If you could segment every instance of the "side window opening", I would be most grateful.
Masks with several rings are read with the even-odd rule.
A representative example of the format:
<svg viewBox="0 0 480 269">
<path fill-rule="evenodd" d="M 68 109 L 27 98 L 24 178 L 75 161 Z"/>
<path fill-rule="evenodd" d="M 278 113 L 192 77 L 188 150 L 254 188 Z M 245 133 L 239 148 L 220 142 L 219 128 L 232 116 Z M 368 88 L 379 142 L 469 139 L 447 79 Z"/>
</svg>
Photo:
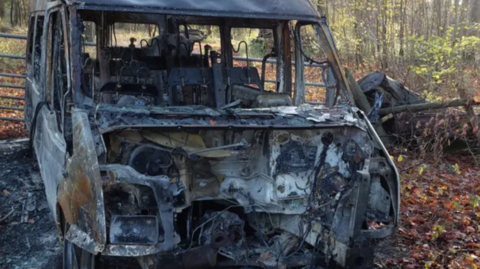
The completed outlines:
<svg viewBox="0 0 480 269">
<path fill-rule="evenodd" d="M 83 23 L 84 27 L 84 33 L 82 34 L 83 48 L 84 59 L 89 58 L 93 59 L 97 59 L 97 54 L 96 47 L 97 41 L 96 26 L 95 22 L 90 21 L 86 21 Z"/>
<path fill-rule="evenodd" d="M 261 80 L 262 78 L 262 62 L 263 58 L 272 53 L 275 46 L 274 41 L 273 29 L 239 28 L 232 28 L 232 46 L 234 54 L 234 66 L 239 67 L 247 67 L 247 55 L 248 57 L 248 63 L 250 67 L 255 67 Z M 265 65 L 265 90 L 271 92 L 275 92 L 277 87 L 276 57 L 270 56 Z M 241 43 L 245 41 L 248 46 L 248 56 L 245 43 Z M 257 89 L 258 85 L 248 85 Z"/>
<path fill-rule="evenodd" d="M 331 89 L 336 87 L 335 80 L 331 71 L 328 67 L 328 59 L 318 40 L 315 29 L 311 24 L 300 27 L 301 49 L 304 59 L 304 70 L 305 92 L 305 102 L 321 103 L 325 103 L 326 101 L 327 88 Z"/>
<path fill-rule="evenodd" d="M 40 81 L 41 71 L 41 65 L 42 45 L 42 41 L 44 22 L 44 16 L 41 16 L 37 15 L 36 22 L 34 42 L 33 47 L 34 45 L 33 52 L 33 69 L 34 77 L 36 81 Z"/>
<path fill-rule="evenodd" d="M 46 82 L 47 99 L 51 104 L 53 109 L 57 112 L 62 111 L 61 102 L 67 89 L 67 78 L 65 52 L 64 33 L 63 23 L 59 12 L 56 12 L 51 15 L 48 26 L 48 31 L 46 51 L 47 57 Z"/>
<path fill-rule="evenodd" d="M 100 70 L 99 69 L 97 49 L 97 30 L 95 22 L 91 21 L 83 21 L 83 27 L 84 31 L 82 35 L 82 59 L 81 59 L 83 70 L 83 86 L 86 91 L 92 93 L 95 88 L 95 83 L 98 83 Z"/>
<path fill-rule="evenodd" d="M 33 64 L 32 63 L 32 52 L 34 41 L 35 20 L 35 16 L 31 16 L 29 22 L 29 28 L 28 39 L 27 44 L 28 42 L 26 53 L 26 63 L 29 65 Z"/>
</svg>

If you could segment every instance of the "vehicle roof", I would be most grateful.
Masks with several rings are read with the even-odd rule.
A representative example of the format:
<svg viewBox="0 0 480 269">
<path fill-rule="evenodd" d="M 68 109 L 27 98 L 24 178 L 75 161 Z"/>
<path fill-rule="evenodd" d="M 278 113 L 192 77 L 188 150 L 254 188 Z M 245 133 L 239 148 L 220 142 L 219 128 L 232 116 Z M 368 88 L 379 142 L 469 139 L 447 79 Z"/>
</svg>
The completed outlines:
<svg viewBox="0 0 480 269">
<path fill-rule="evenodd" d="M 310 2 L 310 0 L 67 0 L 67 3 L 74 4 L 78 4 L 79 8 L 92 9 L 125 11 L 146 12 L 160 12 L 168 14 L 177 15 L 206 16 L 221 17 L 255 18 L 291 20 L 314 21 L 320 17 L 316 10 Z"/>
</svg>

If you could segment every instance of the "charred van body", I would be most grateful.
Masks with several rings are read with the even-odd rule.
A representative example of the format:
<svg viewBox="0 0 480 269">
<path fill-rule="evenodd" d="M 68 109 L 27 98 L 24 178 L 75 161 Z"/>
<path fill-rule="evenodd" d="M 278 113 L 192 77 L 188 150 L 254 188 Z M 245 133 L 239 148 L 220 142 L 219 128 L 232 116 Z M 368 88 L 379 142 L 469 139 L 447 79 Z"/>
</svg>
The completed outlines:
<svg viewBox="0 0 480 269">
<path fill-rule="evenodd" d="M 383 144 L 363 113 L 348 104 L 349 90 L 332 37 L 324 19 L 319 16 L 308 0 L 288 1 L 204 1 L 200 4 L 189 0 L 140 1 L 119 0 L 47 1 L 32 1 L 27 66 L 26 120 L 38 160 L 50 207 L 56 220 L 60 237 L 64 244 L 64 268 L 94 268 L 96 255 L 119 256 L 137 258 L 143 268 L 212 268 L 237 266 L 267 268 L 311 268 L 336 265 L 347 268 L 370 268 L 373 258 L 371 239 L 384 238 L 394 233 L 398 223 L 399 199 L 399 176 Z M 272 38 L 258 71 L 251 63 L 247 42 L 233 40 L 232 33 L 238 29 L 260 29 L 257 41 Z M 324 102 L 307 102 L 306 97 L 305 62 L 314 62 L 323 81 Z M 302 34 L 312 34 L 324 56 L 324 61 L 312 60 L 304 46 Z M 130 30 L 128 39 L 119 29 L 127 24 L 150 24 L 149 37 L 142 40 Z M 265 64 L 273 59 L 277 63 L 273 82 L 266 79 Z M 246 65 L 235 64 L 234 54 L 242 50 L 246 53 Z M 217 33 L 219 40 L 212 40 L 212 33 Z"/>
</svg>

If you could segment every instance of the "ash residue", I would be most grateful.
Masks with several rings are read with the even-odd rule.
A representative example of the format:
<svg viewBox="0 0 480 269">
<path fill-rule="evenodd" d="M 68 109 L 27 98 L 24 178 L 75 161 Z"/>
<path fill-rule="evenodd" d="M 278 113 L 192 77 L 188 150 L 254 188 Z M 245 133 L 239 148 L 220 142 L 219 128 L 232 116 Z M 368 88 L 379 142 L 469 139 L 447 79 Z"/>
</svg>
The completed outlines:
<svg viewBox="0 0 480 269">
<path fill-rule="evenodd" d="M 42 181 L 37 166 L 36 160 L 28 155 L 28 143 L 0 143 L 0 221 L 0 257 L 0 268 L 58 268 L 61 264 L 61 251 L 56 232 L 54 220 L 48 207 Z"/>
<path fill-rule="evenodd" d="M 0 269 L 47 269 L 62 268 L 62 247 L 58 240 L 56 228 L 52 213 L 48 207 L 43 183 L 38 169 L 37 160 L 28 154 L 28 142 L 16 142 L 6 143 L 0 141 L 0 221 L 0 258 Z M 96 268 L 114 268 L 118 269 L 127 268 L 139 268 L 137 261 L 133 259 L 121 258 L 101 257 Z"/>
</svg>

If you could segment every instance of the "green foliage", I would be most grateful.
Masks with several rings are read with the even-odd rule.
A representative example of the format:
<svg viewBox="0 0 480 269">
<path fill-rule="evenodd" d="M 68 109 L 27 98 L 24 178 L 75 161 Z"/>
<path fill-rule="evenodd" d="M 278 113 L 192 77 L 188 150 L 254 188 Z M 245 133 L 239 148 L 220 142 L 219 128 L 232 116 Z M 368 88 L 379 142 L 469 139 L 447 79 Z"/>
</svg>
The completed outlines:
<svg viewBox="0 0 480 269">
<path fill-rule="evenodd" d="M 410 37 L 409 40 L 413 47 L 415 62 L 410 66 L 410 70 L 417 75 L 426 77 L 428 82 L 424 86 L 430 89 L 442 84 L 446 83 L 451 89 L 455 89 L 458 84 L 459 77 L 457 76 L 459 72 L 464 72 L 471 59 L 468 59 L 474 55 L 480 53 L 480 38 L 476 36 L 463 36 L 453 40 L 454 27 L 447 28 L 445 36 L 434 36 L 427 38 L 424 36 L 415 37 L 415 36 Z M 427 98 L 437 100 L 437 97 L 433 98 L 427 92 Z"/>
<path fill-rule="evenodd" d="M 479 207 L 480 203 L 480 196 L 476 195 L 473 195 L 469 197 L 469 204 L 474 208 L 475 208 Z"/>
<path fill-rule="evenodd" d="M 268 46 L 269 44 L 265 40 L 261 40 L 257 39 L 256 40 L 252 40 L 249 46 L 249 49 L 250 57 L 255 58 L 262 58 L 267 54 L 271 52 L 271 47 L 269 50 Z"/>
<path fill-rule="evenodd" d="M 21 56 L 25 55 L 25 40 L 9 39 L 4 39 L 0 41 L 0 52 L 4 54 Z M 6 72 L 9 70 L 16 70 L 24 68 L 24 60 L 4 58 L 5 57 L 0 57 L 0 72 Z"/>
</svg>

